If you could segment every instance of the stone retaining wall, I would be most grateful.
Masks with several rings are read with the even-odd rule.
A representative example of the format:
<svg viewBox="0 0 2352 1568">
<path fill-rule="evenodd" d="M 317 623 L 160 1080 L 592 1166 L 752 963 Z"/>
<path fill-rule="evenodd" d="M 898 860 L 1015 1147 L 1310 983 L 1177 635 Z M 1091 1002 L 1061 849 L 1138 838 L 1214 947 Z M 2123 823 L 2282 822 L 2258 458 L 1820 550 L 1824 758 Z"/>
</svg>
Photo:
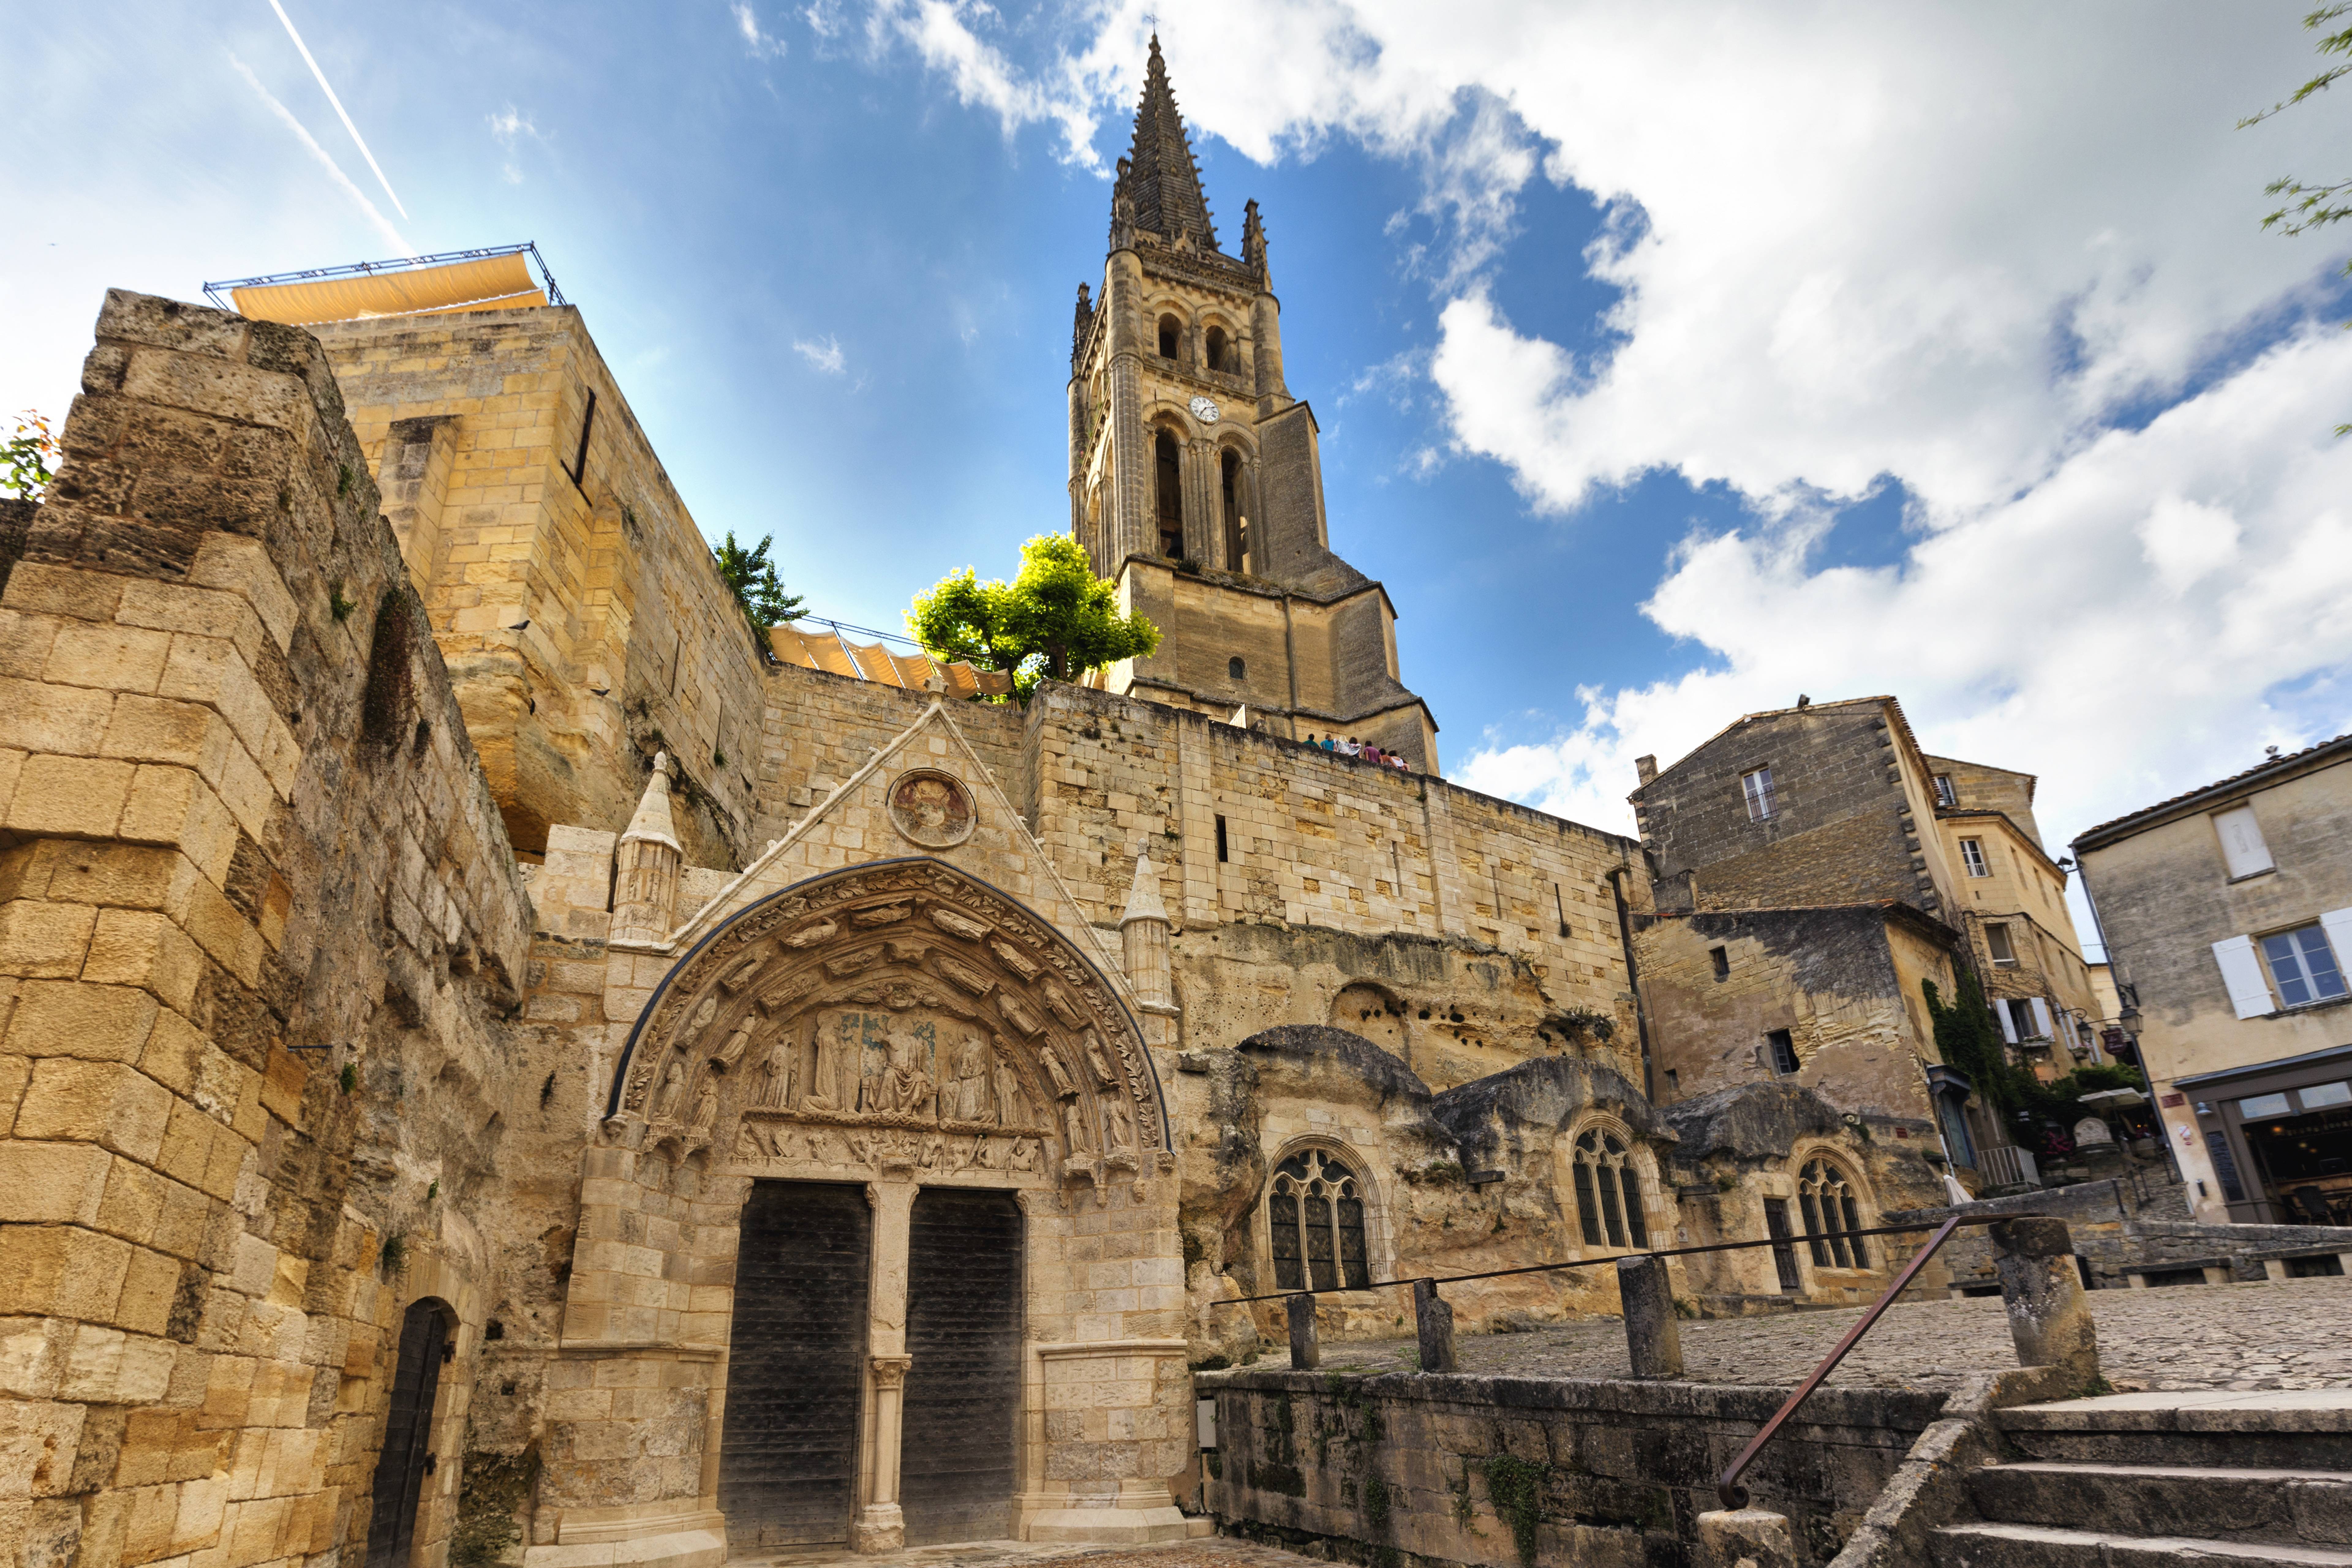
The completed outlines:
<svg viewBox="0 0 2352 1568">
<path fill-rule="evenodd" d="M 1199 1377 L 1199 1392 L 1216 1400 L 1218 1448 L 1207 1456 L 1204 1500 L 1226 1531 L 1297 1545 L 1318 1543 L 1339 1561 L 1511 1565 L 1552 1563 L 1658 1568 L 1692 1562 L 1697 1513 L 1716 1508 L 1715 1479 L 1787 1396 L 1785 1389 L 1662 1383 L 1394 1375 L 1370 1377 L 1253 1370 Z M 1832 1388 L 1819 1392 L 1745 1478 L 1755 1504 L 1790 1517 L 1801 1562 L 1824 1564 L 1836 1555 L 1947 1400 L 1946 1393 Z"/>
</svg>

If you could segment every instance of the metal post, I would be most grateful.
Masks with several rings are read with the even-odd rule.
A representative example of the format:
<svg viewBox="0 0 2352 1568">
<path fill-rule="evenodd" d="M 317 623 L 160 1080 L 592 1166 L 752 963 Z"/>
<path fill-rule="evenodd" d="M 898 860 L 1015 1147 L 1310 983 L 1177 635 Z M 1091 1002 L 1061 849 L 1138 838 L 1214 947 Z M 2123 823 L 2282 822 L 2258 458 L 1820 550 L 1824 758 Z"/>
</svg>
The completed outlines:
<svg viewBox="0 0 2352 1568">
<path fill-rule="evenodd" d="M 1616 1269 L 1632 1373 L 1636 1378 L 1677 1377 L 1684 1374 L 1684 1363 L 1667 1268 L 1663 1258 L 1643 1254 L 1618 1259 Z"/>
<path fill-rule="evenodd" d="M 1452 1373 L 1458 1370 L 1454 1334 L 1454 1322 L 1451 1308 L 1438 1294 L 1437 1281 L 1432 1278 L 1415 1281 L 1412 1288 L 1418 1342 L 1420 1370 L 1424 1373 Z"/>
<path fill-rule="evenodd" d="M 1286 1298 L 1286 1302 L 1290 1345 L 1291 1366 L 1293 1370 L 1312 1370 L 1319 1364 L 1319 1344 L 1317 1331 L 1314 1295 L 1299 1292 Z"/>
</svg>

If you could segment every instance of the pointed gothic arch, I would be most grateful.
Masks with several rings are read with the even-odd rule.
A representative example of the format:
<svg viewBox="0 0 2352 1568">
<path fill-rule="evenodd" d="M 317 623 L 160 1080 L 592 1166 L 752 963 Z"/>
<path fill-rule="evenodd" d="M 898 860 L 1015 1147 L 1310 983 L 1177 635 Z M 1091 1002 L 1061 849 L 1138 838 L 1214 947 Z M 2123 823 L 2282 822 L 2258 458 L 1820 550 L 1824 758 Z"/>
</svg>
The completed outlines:
<svg viewBox="0 0 2352 1568">
<path fill-rule="evenodd" d="M 1170 1145 L 1165 1102 L 1139 1027 L 1095 961 L 1051 924 L 1000 890 L 941 860 L 915 856 L 825 873 L 771 894 L 728 917 L 672 966 L 644 1009 L 615 1068 L 605 1107 L 608 1122 L 643 1125 L 645 1146 L 747 1166 L 940 1168 L 940 1162 L 1065 1183 L 1085 1176 L 1100 1188 L 1118 1169 L 1142 1175 Z"/>
</svg>

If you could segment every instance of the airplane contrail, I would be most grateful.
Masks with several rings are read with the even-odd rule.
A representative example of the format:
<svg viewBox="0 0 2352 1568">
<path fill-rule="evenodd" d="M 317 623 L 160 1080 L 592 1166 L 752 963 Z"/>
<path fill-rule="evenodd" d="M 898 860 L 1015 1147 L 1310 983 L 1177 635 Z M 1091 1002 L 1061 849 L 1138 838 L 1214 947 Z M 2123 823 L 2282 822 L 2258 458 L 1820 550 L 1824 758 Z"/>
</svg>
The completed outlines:
<svg viewBox="0 0 2352 1568">
<path fill-rule="evenodd" d="M 268 1 L 320 85 L 383 188 L 404 219 L 408 214 L 355 126 L 278 0 Z"/>
<path fill-rule="evenodd" d="M 227 55 L 232 64 L 274 113 L 295 135 L 344 191 L 356 202 L 383 236 L 390 242 L 397 255 L 414 254 L 408 243 L 383 215 L 290 111 L 272 95 L 247 64 L 231 52 Z"/>
</svg>

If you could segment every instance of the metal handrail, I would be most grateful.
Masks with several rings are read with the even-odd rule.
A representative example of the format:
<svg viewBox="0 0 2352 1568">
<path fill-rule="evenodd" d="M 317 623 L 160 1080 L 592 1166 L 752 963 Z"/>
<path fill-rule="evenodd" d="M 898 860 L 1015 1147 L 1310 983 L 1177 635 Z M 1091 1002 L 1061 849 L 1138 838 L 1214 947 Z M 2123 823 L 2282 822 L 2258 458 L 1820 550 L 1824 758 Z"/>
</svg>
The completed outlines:
<svg viewBox="0 0 2352 1568">
<path fill-rule="evenodd" d="M 1424 1278 L 1438 1285 L 1552 1271 L 1563 1271 L 1613 1264 L 1623 1259 L 1644 1257 L 1668 1258 L 1769 1247 L 1793 1248 L 1799 1244 L 1872 1237 L 1916 1234 L 1937 1228 L 1929 1223 L 1832 1231 L 1816 1231 L 1756 1240 L 1718 1243 L 1664 1249 L 1634 1249 L 1600 1258 L 1560 1261 L 1448 1276 L 1417 1276 L 1372 1281 L 1360 1286 L 1335 1286 L 1325 1289 L 1307 1288 L 1217 1301 L 1212 1306 L 1285 1301 L 1298 1295 L 1315 1295 L 1413 1285 Z M 1953 1218 L 1947 1226 L 1986 1224 L 2027 1216 L 2000 1214 Z"/>
<path fill-rule="evenodd" d="M 1741 1451 L 1718 1479 L 1717 1494 L 1725 1509 L 1736 1511 L 1748 1507 L 1748 1492 L 1737 1483 L 1743 1471 L 1915 1278 L 1941 1246 L 1962 1224 L 1990 1223 L 2046 1217 L 2021 1213 L 1988 1216 L 1950 1216 L 1937 1228 L 1933 1236 L 1906 1265 L 1881 1297 L 1846 1333 Z"/>
</svg>

